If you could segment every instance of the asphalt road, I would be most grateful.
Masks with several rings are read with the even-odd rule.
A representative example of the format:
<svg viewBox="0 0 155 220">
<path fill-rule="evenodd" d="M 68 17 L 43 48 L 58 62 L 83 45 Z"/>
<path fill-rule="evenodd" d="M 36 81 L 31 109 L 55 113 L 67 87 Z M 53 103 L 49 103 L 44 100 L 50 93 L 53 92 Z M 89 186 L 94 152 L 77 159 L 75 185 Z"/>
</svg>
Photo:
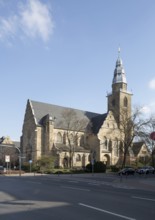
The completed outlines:
<svg viewBox="0 0 155 220">
<path fill-rule="evenodd" d="M 40 176 L 17 176 L 13 177 L 5 176 L 0 176 L 0 220 L 56 220 L 102 220 L 100 219 L 111 220 L 123 219 L 132 220 L 155 220 L 155 190 L 143 189 L 138 189 L 135 186 L 136 182 L 138 185 L 138 179 L 132 179 L 132 177 L 120 179 L 116 176 L 98 175 L 52 175 L 44 175 Z M 128 184 L 132 182 L 135 184 Z M 150 181 L 149 178 L 146 180 Z"/>
</svg>

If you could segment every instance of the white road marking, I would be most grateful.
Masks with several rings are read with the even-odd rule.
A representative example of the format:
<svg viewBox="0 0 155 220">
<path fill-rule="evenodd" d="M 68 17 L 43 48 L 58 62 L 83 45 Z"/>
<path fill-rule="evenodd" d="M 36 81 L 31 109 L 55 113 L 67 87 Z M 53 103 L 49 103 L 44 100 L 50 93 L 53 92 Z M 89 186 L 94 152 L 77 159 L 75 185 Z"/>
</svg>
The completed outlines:
<svg viewBox="0 0 155 220">
<path fill-rule="evenodd" d="M 78 183 L 78 181 L 69 181 L 67 182 L 74 183 Z"/>
<path fill-rule="evenodd" d="M 26 182 L 36 184 L 43 184 L 40 182 L 30 181 L 26 181 Z"/>
<path fill-rule="evenodd" d="M 52 181 L 60 182 L 62 180 L 58 179 L 52 179 Z"/>
<path fill-rule="evenodd" d="M 132 196 L 132 198 L 143 200 L 151 201 L 155 202 L 155 199 L 153 199 L 141 197 Z"/>
<path fill-rule="evenodd" d="M 129 220 L 135 220 L 137 219 L 133 218 L 122 215 L 112 212 L 102 209 L 88 205 L 81 203 L 79 203 L 79 205 L 89 208 L 99 211 L 109 214 L 122 218 Z"/>
<path fill-rule="evenodd" d="M 61 186 L 62 188 L 71 189 L 83 191 L 91 191 L 88 189 L 79 188 L 73 187 L 69 187 Z"/>
<path fill-rule="evenodd" d="M 101 184 L 97 183 L 90 182 L 87 184 L 92 185 L 99 186 Z"/>
</svg>

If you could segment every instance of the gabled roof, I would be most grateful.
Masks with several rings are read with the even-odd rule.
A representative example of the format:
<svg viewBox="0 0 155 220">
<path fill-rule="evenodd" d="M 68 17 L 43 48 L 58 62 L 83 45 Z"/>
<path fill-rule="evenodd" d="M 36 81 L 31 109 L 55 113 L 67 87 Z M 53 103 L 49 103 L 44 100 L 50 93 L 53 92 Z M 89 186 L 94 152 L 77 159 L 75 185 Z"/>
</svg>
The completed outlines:
<svg viewBox="0 0 155 220">
<path fill-rule="evenodd" d="M 96 116 L 92 118 L 92 130 L 94 134 L 96 134 L 100 131 L 99 130 L 103 124 L 103 123 L 107 116 L 107 113 L 103 114 L 101 114 Z"/>
<path fill-rule="evenodd" d="M 91 120 L 92 121 L 93 127 L 94 132 L 96 132 L 102 124 L 106 114 L 100 114 L 92 112 L 75 109 L 66 107 L 59 106 L 51 104 L 41 102 L 30 100 L 28 100 L 32 109 L 37 126 L 38 125 L 42 125 L 42 121 L 47 117 L 47 115 L 53 119 L 53 120 L 56 119 L 55 122 L 55 128 L 60 128 L 60 124 L 62 125 L 62 123 L 60 123 L 63 119 L 62 116 L 62 112 L 65 110 L 74 110 L 78 119 L 80 120 L 84 119 L 88 120 L 88 124 Z M 61 129 L 66 129 L 62 127 L 61 127 Z"/>
<path fill-rule="evenodd" d="M 141 141 L 142 142 L 134 142 L 132 148 L 133 151 L 135 156 L 137 156 L 139 153 L 143 145 L 145 145 L 145 143 Z"/>
</svg>

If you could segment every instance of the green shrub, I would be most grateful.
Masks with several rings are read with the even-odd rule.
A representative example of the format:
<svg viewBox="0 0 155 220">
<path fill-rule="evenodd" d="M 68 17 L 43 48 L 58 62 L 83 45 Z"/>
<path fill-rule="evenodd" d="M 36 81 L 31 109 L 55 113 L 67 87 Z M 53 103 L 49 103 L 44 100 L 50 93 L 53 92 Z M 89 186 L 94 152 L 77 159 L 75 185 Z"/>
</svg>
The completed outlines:
<svg viewBox="0 0 155 220">
<path fill-rule="evenodd" d="M 71 170 L 71 173 L 76 174 L 84 173 L 85 172 L 84 169 L 80 168 L 79 170 L 79 168 L 77 169 L 75 168 Z"/>
<path fill-rule="evenodd" d="M 113 164 L 110 168 L 112 172 L 117 172 L 121 169 L 120 168 L 114 165 Z"/>
<path fill-rule="evenodd" d="M 53 174 L 63 174 L 63 171 L 57 171 Z"/>
<path fill-rule="evenodd" d="M 99 161 L 98 161 L 94 163 L 93 167 L 93 171 L 96 173 L 101 173 L 102 171 L 102 173 L 106 172 L 106 166 L 103 162 Z M 92 172 L 92 164 L 90 163 L 86 165 L 86 172 Z"/>
<path fill-rule="evenodd" d="M 30 172 L 30 164 L 27 162 L 23 163 L 23 164 L 21 168 L 22 170 L 26 172 Z M 31 166 L 31 172 L 36 172 L 41 168 L 39 167 L 35 164 L 32 163 Z"/>
<path fill-rule="evenodd" d="M 30 164 L 25 162 L 25 164 L 24 162 L 21 168 L 23 170 L 26 172 L 30 171 Z"/>
</svg>

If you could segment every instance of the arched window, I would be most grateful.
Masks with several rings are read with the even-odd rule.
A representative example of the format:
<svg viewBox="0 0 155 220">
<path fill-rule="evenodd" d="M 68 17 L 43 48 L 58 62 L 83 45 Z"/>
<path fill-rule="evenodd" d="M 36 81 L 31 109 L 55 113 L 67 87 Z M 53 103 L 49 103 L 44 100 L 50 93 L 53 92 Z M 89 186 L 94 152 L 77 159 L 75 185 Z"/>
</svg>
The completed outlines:
<svg viewBox="0 0 155 220">
<path fill-rule="evenodd" d="M 112 101 L 112 105 L 114 108 L 115 104 L 115 99 L 113 99 Z"/>
<path fill-rule="evenodd" d="M 106 137 L 104 137 L 103 143 L 103 147 L 104 149 L 108 149 L 108 142 Z"/>
<path fill-rule="evenodd" d="M 80 146 L 82 146 L 83 148 L 84 144 L 84 135 L 82 135 L 80 139 Z"/>
<path fill-rule="evenodd" d="M 62 143 L 62 136 L 60 132 L 58 133 L 57 134 L 57 143 Z"/>
<path fill-rule="evenodd" d="M 115 138 L 114 151 L 114 156 L 119 156 L 119 151 L 118 140 L 119 139 Z"/>
<path fill-rule="evenodd" d="M 110 138 L 109 143 L 109 151 L 113 150 L 112 149 L 112 142 Z"/>
<path fill-rule="evenodd" d="M 66 144 L 66 133 L 64 133 L 63 136 L 63 144 Z"/>
<path fill-rule="evenodd" d="M 74 140 L 73 141 L 75 146 L 78 146 L 78 136 L 77 133 L 74 137 Z"/>
<path fill-rule="evenodd" d="M 128 101 L 126 96 L 124 99 L 124 107 L 127 107 L 128 105 Z"/>
<path fill-rule="evenodd" d="M 77 154 L 76 159 L 77 162 L 81 161 L 81 157 L 80 154 Z"/>
<path fill-rule="evenodd" d="M 70 134 L 70 138 L 69 136 L 70 140 L 70 143 L 73 144 L 74 142 L 73 134 Z"/>
</svg>

